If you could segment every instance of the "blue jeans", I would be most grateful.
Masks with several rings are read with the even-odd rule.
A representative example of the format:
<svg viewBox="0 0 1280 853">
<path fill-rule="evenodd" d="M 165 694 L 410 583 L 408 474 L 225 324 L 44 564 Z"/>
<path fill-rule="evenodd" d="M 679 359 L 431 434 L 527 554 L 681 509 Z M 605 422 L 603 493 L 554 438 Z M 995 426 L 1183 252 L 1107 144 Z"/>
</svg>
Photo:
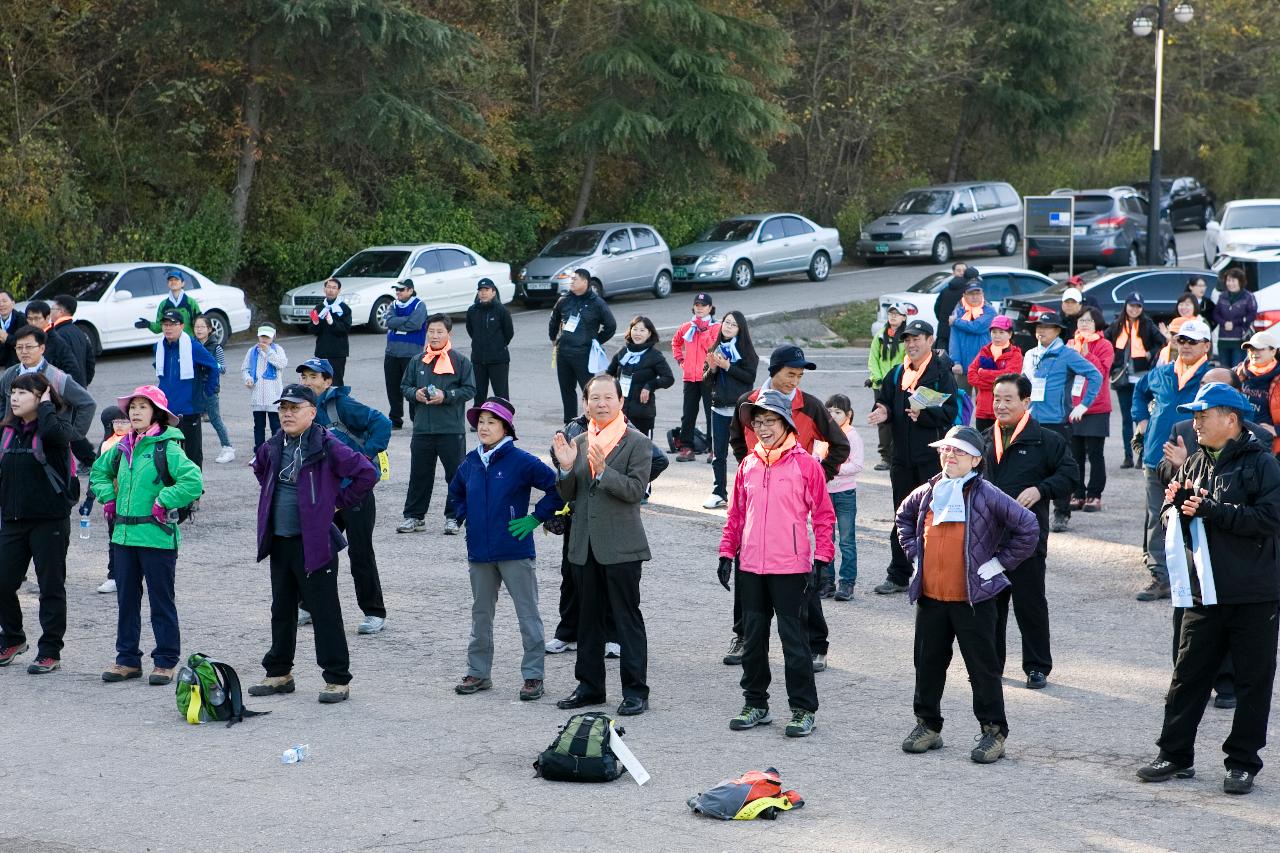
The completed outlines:
<svg viewBox="0 0 1280 853">
<path fill-rule="evenodd" d="M 1228 368 L 1233 368 L 1246 361 L 1247 355 L 1243 349 L 1241 340 L 1225 340 L 1219 339 L 1218 345 L 1219 360 L 1222 366 Z"/>
<path fill-rule="evenodd" d="M 220 398 L 218 394 L 213 394 L 205 396 L 206 410 L 209 421 L 218 436 L 221 447 L 231 447 L 232 443 L 228 432 L 220 414 Z"/>
<path fill-rule="evenodd" d="M 1115 391 L 1122 418 L 1122 426 L 1123 458 L 1131 460 L 1133 455 L 1132 446 L 1132 441 L 1134 433 L 1134 423 L 1132 417 L 1132 405 L 1135 388 L 1135 384 L 1126 384 L 1122 386 L 1113 386 Z"/>
<path fill-rule="evenodd" d="M 857 567 L 856 532 L 855 527 L 857 507 L 857 489 L 851 489 L 846 491 L 831 493 L 830 497 L 836 514 L 836 528 L 833 532 L 833 541 L 838 545 L 840 556 L 839 581 L 851 583 L 856 583 Z"/>
<path fill-rule="evenodd" d="M 728 436 L 731 417 L 712 412 L 712 426 L 713 476 L 714 480 L 713 493 L 727 501 L 727 460 L 729 453 Z"/>
</svg>

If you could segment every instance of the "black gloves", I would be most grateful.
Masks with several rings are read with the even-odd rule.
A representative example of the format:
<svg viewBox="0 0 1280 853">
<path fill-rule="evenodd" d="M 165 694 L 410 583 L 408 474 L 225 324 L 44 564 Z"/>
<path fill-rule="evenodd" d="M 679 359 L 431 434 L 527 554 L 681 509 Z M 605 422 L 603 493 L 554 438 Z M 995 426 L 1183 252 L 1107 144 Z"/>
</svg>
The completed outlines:
<svg viewBox="0 0 1280 853">
<path fill-rule="evenodd" d="M 864 380 L 864 387 L 868 388 L 872 388 L 872 381 L 869 377 Z"/>
<path fill-rule="evenodd" d="M 722 556 L 719 559 L 719 563 L 717 571 L 717 576 L 721 584 L 726 590 L 730 590 L 730 579 L 732 576 L 734 562 L 732 558 Z"/>
<path fill-rule="evenodd" d="M 831 562 L 815 559 L 812 565 L 815 578 L 820 579 L 831 566 Z"/>
<path fill-rule="evenodd" d="M 141 329 L 148 328 L 151 322 L 143 318 L 140 318 L 135 322 L 134 327 L 136 329 Z"/>
</svg>

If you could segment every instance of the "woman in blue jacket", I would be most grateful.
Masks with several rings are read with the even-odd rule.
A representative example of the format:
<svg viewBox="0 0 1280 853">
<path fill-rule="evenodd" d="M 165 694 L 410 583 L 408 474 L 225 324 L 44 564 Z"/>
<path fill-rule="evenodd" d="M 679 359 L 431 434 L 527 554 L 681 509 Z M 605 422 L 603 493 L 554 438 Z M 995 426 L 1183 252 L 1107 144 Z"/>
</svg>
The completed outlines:
<svg viewBox="0 0 1280 853">
<path fill-rule="evenodd" d="M 480 445 L 466 456 L 448 487 L 459 524 L 467 520 L 466 537 L 473 602 L 467 673 L 454 691 L 465 696 L 493 687 L 490 677 L 493 654 L 492 627 L 499 585 L 506 585 L 517 613 L 523 645 L 521 700 L 536 700 L 544 694 L 544 632 L 538 608 L 534 544 L 530 534 L 564 505 L 556 492 L 556 473 L 538 458 L 515 447 L 514 406 L 504 398 L 492 397 L 467 412 L 467 420 L 476 430 Z M 546 493 L 529 513 L 530 488 L 536 488 Z"/>
<path fill-rule="evenodd" d="M 978 356 L 983 346 L 989 342 L 989 331 L 996 314 L 994 307 L 985 300 L 981 278 L 975 278 L 967 282 L 963 296 L 949 319 L 950 327 L 948 354 L 952 361 L 958 387 L 968 390 L 967 371 L 969 366 Z"/>
</svg>

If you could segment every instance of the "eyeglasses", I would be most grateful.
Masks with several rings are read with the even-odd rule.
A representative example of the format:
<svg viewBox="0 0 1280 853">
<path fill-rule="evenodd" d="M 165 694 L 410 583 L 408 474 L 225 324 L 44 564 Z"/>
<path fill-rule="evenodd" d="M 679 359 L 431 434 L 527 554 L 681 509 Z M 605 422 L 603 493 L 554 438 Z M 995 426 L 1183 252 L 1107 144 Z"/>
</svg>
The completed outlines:
<svg viewBox="0 0 1280 853">
<path fill-rule="evenodd" d="M 754 431 L 763 428 L 769 428 L 774 427 L 782 423 L 782 418 L 756 418 L 751 420 L 750 424 Z"/>
<path fill-rule="evenodd" d="M 16 352 L 34 352 L 40 349 L 40 344 L 17 344 L 14 348 Z"/>
</svg>

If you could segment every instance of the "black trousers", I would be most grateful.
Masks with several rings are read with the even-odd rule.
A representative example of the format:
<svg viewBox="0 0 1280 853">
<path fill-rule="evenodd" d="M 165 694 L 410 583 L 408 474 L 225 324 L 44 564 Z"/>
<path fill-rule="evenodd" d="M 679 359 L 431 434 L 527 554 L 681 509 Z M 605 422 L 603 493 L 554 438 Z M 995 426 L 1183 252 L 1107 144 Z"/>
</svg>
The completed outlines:
<svg viewBox="0 0 1280 853">
<path fill-rule="evenodd" d="M 927 480 L 941 471 L 940 464 L 936 455 L 928 460 L 905 464 L 896 460 L 891 463 L 890 474 L 894 513 L 906 497 L 916 488 Z M 896 528 L 892 523 L 890 531 L 891 558 L 886 577 L 899 585 L 907 585 L 912 573 L 912 566 L 898 540 Z"/>
<path fill-rule="evenodd" d="M 807 625 L 808 601 L 816 586 L 811 572 L 791 574 L 758 574 L 738 571 L 735 586 L 741 590 L 744 621 L 743 673 L 740 681 L 746 706 L 768 709 L 771 674 L 768 657 L 772 620 L 776 614 L 784 661 L 784 671 L 789 707 L 817 712 L 818 704 Z"/>
<path fill-rule="evenodd" d="M 332 357 L 327 359 L 330 363 L 333 369 L 333 383 L 336 387 L 345 385 L 345 369 L 347 361 L 347 357 Z"/>
<path fill-rule="evenodd" d="M 493 395 L 510 400 L 509 377 L 510 362 L 496 363 L 485 363 L 473 362 L 474 377 L 477 391 L 475 399 L 477 405 L 482 403 L 489 397 L 488 388 L 492 385 Z"/>
<path fill-rule="evenodd" d="M 1242 770 L 1257 774 L 1263 765 L 1258 753 L 1265 744 L 1276 665 L 1280 602 L 1273 602 L 1189 607 L 1183 614 L 1177 659 L 1166 701 L 1163 729 L 1157 742 L 1161 758 L 1182 766 L 1193 766 L 1196 732 L 1224 658 L 1230 653 L 1233 662 L 1237 703 L 1230 732 L 1223 746 L 1226 770 Z"/>
<path fill-rule="evenodd" d="M 461 434 L 413 434 L 411 442 L 410 477 L 403 513 L 405 518 L 423 519 L 429 510 L 436 473 L 437 460 L 443 465 L 445 476 L 445 494 L 444 518 L 454 518 L 452 501 L 448 497 L 448 485 L 465 455 L 465 436 Z"/>
<path fill-rule="evenodd" d="M 402 427 L 404 422 L 404 409 L 406 402 L 401 389 L 401 383 L 406 369 L 411 360 L 410 356 L 400 357 L 384 354 L 384 380 L 388 402 L 388 416 L 395 427 Z M 409 401 L 409 412 L 411 421 L 415 406 Z"/>
<path fill-rule="evenodd" d="M 580 604 L 574 566 L 568 559 L 569 535 L 567 529 L 562 538 L 561 582 L 558 603 L 559 621 L 554 633 L 555 638 L 567 643 L 578 641 L 579 614 Z M 606 642 L 617 643 L 617 630 L 613 619 L 612 610 L 606 597 L 604 604 L 606 608 Z"/>
<path fill-rule="evenodd" d="M 604 646 L 607 640 L 607 610 L 612 611 L 621 649 L 620 674 L 623 697 L 647 699 L 649 695 L 647 680 L 647 636 L 640 606 L 640 586 L 642 565 L 640 561 L 603 565 L 597 562 L 593 553 L 589 549 L 586 564 L 574 566 L 580 603 L 578 634 L 578 645 L 575 673 L 581 691 L 588 696 L 604 698 L 607 694 L 604 659 Z"/>
<path fill-rule="evenodd" d="M 1006 658 L 1006 633 L 1011 598 L 1015 617 L 1022 639 L 1022 669 L 1027 674 L 1034 670 L 1047 675 L 1052 671 L 1049 614 L 1046 595 L 1046 556 L 1033 555 L 1007 574 L 1011 585 L 997 596 L 998 619 L 995 633 L 1000 670 L 1003 674 Z"/>
<path fill-rule="evenodd" d="M 877 452 L 883 462 L 890 463 L 892 457 L 893 443 L 893 438 L 892 425 L 887 421 L 877 426 L 877 439 L 878 443 Z"/>
<path fill-rule="evenodd" d="M 202 468 L 203 462 L 202 429 L 202 414 L 180 415 L 178 426 L 184 437 L 184 450 L 187 456 L 198 468 Z"/>
<path fill-rule="evenodd" d="M 298 606 L 304 596 L 313 620 L 316 658 L 327 684 L 348 684 L 351 680 L 349 655 L 337 587 L 338 566 L 336 558 L 324 567 L 308 575 L 305 571 L 302 538 L 298 537 L 272 537 L 269 560 L 272 595 L 271 608 L 272 644 L 262 662 L 268 677 L 277 677 L 289 674 L 293 668 L 296 645 Z"/>
<path fill-rule="evenodd" d="M 812 654 L 827 654 L 829 650 L 829 630 L 822 607 L 818 589 L 818 579 L 814 577 L 806 595 L 806 633 Z M 744 609 L 741 586 L 739 579 L 744 576 L 735 560 L 733 595 L 733 612 L 734 618 L 733 633 L 740 638 L 745 638 L 745 630 Z"/>
<path fill-rule="evenodd" d="M 563 422 L 565 423 L 577 417 L 582 407 L 580 400 L 581 394 L 591 376 L 588 368 L 589 352 L 574 353 L 557 350 L 556 359 L 556 372 L 561 396 L 563 412 Z"/>
<path fill-rule="evenodd" d="M 374 532 L 376 520 L 376 502 L 372 490 L 362 501 L 353 506 L 338 510 L 335 516 L 335 525 L 344 532 L 348 541 L 347 549 L 358 605 L 364 615 L 385 618 L 386 612 L 374 548 Z"/>
<path fill-rule="evenodd" d="M 5 519 L 0 526 L 0 646 L 18 646 L 26 642 L 21 609 L 17 593 L 27 573 L 29 564 L 33 562 L 39 590 L 39 617 L 42 633 L 38 646 L 37 658 L 60 659 L 67 618 L 65 583 L 70 524 L 68 518 L 51 519 Z"/>
<path fill-rule="evenodd" d="M 934 731 L 942 731 L 941 702 L 948 668 L 952 660 L 954 640 L 958 645 L 967 670 L 972 690 L 973 713 L 981 725 L 997 724 L 1002 734 L 1008 735 L 996 641 L 997 606 L 992 598 L 971 606 L 968 602 L 945 602 L 923 597 L 916 604 L 914 659 L 916 672 L 914 704 L 915 715 Z"/>
<path fill-rule="evenodd" d="M 1106 485 L 1107 476 L 1106 472 L 1105 449 L 1106 436 L 1072 436 L 1073 454 L 1077 460 L 1079 471 L 1079 483 L 1075 491 L 1075 497 L 1080 498 L 1091 497 L 1101 497 Z M 1087 481 L 1085 477 L 1086 460 L 1089 468 L 1089 475 Z"/>
<path fill-rule="evenodd" d="M 1074 446 L 1073 437 L 1071 428 L 1069 424 L 1042 424 L 1043 428 L 1057 433 L 1066 439 L 1068 447 Z M 1070 496 L 1065 497 L 1053 500 L 1054 513 L 1069 517 L 1071 514 L 1070 501 Z"/>
<path fill-rule="evenodd" d="M 1214 690 L 1221 696 L 1235 697 L 1234 679 L 1234 671 L 1229 651 L 1224 657 L 1214 682 Z M 1184 608 L 1174 607 L 1173 612 L 1172 655 L 1173 662 L 1176 666 L 1177 661 L 1184 610 Z"/>
<path fill-rule="evenodd" d="M 85 438 L 79 437 L 71 441 L 70 448 L 73 454 L 82 468 L 91 468 L 96 458 L 96 451 L 93 445 Z"/>
<path fill-rule="evenodd" d="M 682 381 L 683 394 L 682 403 L 681 432 L 680 437 L 685 446 L 692 448 L 693 442 L 693 432 L 696 426 L 700 407 L 705 418 L 706 424 L 706 435 L 710 441 L 711 431 L 711 404 L 709 388 L 701 382 Z"/>
</svg>

